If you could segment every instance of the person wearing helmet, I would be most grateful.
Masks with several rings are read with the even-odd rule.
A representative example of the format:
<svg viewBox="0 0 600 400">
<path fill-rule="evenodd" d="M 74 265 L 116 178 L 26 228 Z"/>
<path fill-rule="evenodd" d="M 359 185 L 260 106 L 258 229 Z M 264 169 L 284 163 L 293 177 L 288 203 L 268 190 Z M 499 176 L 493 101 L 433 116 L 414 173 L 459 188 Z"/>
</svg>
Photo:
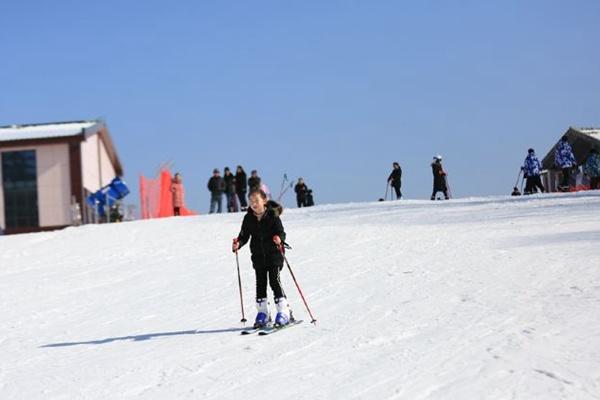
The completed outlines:
<svg viewBox="0 0 600 400">
<path fill-rule="evenodd" d="M 447 183 L 446 178 L 446 173 L 443 169 L 442 163 L 442 159 L 441 155 L 437 155 L 433 157 L 433 161 L 431 164 L 433 176 L 433 191 L 431 196 L 431 200 L 435 200 L 437 193 L 441 191 L 444 195 L 444 197 L 447 201 L 449 199 Z"/>
</svg>

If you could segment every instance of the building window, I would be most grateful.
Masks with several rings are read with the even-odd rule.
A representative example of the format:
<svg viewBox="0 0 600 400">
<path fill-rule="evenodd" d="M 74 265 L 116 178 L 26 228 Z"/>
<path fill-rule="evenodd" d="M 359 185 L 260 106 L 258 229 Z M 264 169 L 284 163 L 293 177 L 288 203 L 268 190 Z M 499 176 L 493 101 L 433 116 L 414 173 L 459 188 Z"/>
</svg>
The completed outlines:
<svg viewBox="0 0 600 400">
<path fill-rule="evenodd" d="M 34 150 L 24 151 L 2 152 L 2 180 L 4 195 L 5 221 L 6 228 L 30 228 L 39 226 L 38 207 L 36 155 Z"/>
</svg>

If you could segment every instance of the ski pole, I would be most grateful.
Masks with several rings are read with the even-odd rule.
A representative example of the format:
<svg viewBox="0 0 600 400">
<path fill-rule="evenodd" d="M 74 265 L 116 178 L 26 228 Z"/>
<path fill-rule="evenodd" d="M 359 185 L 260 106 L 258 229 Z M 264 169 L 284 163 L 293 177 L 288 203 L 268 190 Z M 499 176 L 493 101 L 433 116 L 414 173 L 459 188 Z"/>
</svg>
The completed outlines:
<svg viewBox="0 0 600 400">
<path fill-rule="evenodd" d="M 452 197 L 452 194 L 448 179 L 448 174 L 444 175 L 448 196 L 451 200 Z"/>
<path fill-rule="evenodd" d="M 237 271 L 240 297 L 241 309 L 242 317 L 241 322 L 244 323 L 247 321 L 245 317 L 242 290 L 241 277 L 240 273 L 239 260 L 237 248 L 235 252 L 236 259 Z M 233 239 L 235 244 L 236 242 L 237 244 L 238 240 L 239 239 L 235 238 L 237 239 Z"/>
<path fill-rule="evenodd" d="M 312 318 L 311 323 L 315 324 L 316 326 L 316 321 L 317 321 L 314 317 L 309 307 L 301 289 L 298 283 L 289 263 L 285 255 L 284 248 L 282 244 L 279 244 L 278 247 L 290 272 L 290 273 L 297 288 L 303 301 L 306 308 L 311 318 Z"/>
<path fill-rule="evenodd" d="M 386 187 L 385 196 L 384 198 L 386 202 L 387 200 L 387 198 L 389 186 L 389 182 L 386 182 Z"/>
<path fill-rule="evenodd" d="M 518 183 L 522 172 L 522 170 L 519 170 L 519 175 L 518 173 L 517 179 L 515 183 L 514 187 L 518 187 Z"/>
</svg>

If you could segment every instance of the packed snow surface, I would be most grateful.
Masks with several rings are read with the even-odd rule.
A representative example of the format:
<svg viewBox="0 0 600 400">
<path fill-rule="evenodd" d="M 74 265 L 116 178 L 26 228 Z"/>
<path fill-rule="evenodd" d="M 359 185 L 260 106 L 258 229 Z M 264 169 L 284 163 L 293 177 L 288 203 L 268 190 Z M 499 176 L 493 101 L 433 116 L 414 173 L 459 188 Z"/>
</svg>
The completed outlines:
<svg viewBox="0 0 600 400">
<path fill-rule="evenodd" d="M 438 201 L 407 201 L 319 206 L 306 209 L 289 209 L 281 216 L 293 249 L 286 255 L 318 323 L 313 326 L 287 268 L 282 271 L 283 284 L 296 316 L 305 323 L 270 336 L 240 336 L 241 314 L 235 257 L 229 249 L 244 217 L 241 213 L 86 226 L 54 232 L 0 237 L 0 399 L 309 399 L 600 399 L 600 193 L 514 197 L 501 197 Z M 246 318 L 254 319 L 254 277 L 247 246 L 239 252 Z"/>
</svg>

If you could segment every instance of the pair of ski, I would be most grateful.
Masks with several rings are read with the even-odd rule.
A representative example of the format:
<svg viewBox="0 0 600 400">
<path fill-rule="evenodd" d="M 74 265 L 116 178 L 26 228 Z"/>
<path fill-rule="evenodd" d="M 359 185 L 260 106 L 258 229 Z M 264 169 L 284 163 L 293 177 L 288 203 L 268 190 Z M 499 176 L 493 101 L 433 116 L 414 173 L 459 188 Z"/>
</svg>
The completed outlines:
<svg viewBox="0 0 600 400">
<path fill-rule="evenodd" d="M 249 335 L 257 333 L 260 336 L 270 335 L 270 334 L 284 330 L 291 327 L 299 324 L 303 322 L 303 320 L 292 320 L 286 325 L 281 326 L 269 325 L 259 328 L 253 328 L 241 331 L 241 335 Z"/>
</svg>

